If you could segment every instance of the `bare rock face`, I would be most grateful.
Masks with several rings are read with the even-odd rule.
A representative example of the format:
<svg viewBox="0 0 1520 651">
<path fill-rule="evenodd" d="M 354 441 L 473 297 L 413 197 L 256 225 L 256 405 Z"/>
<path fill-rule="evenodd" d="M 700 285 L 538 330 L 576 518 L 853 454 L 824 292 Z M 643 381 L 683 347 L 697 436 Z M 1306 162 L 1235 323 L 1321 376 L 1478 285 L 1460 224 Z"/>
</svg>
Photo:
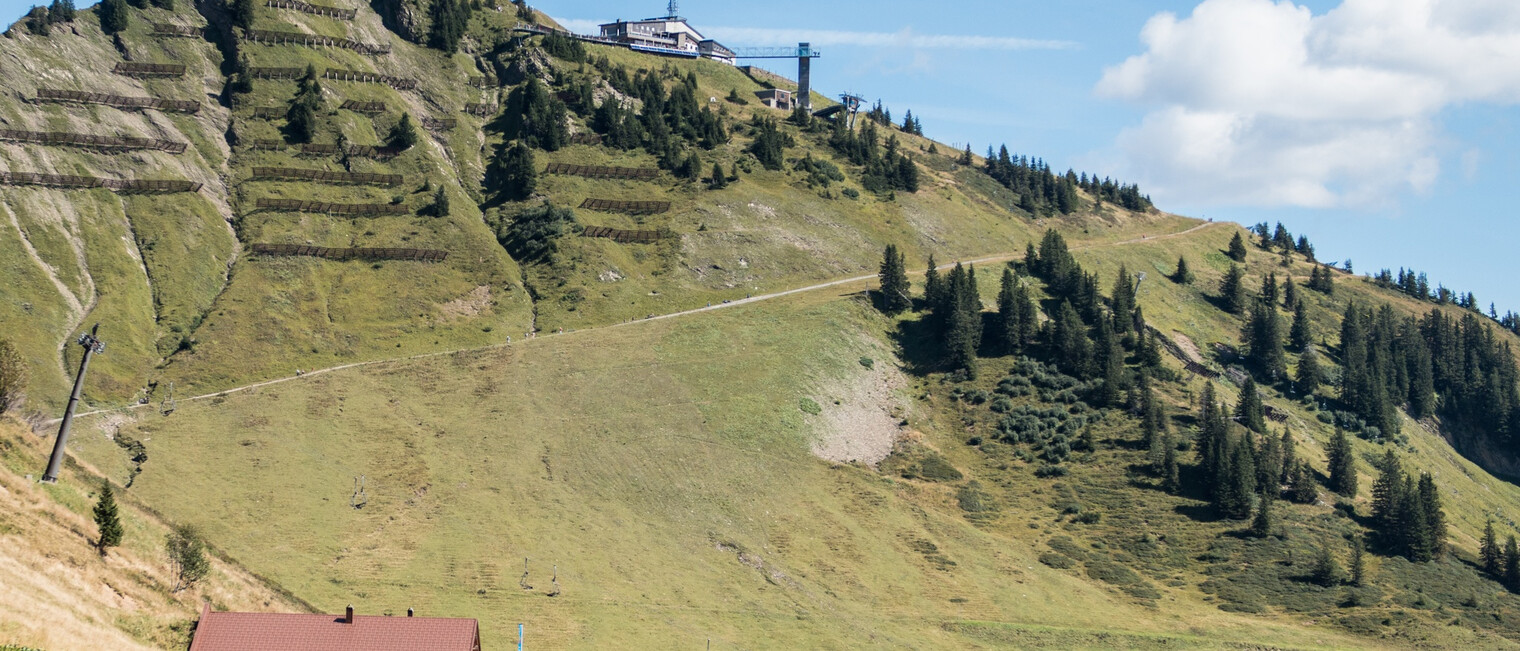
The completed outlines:
<svg viewBox="0 0 1520 651">
<path fill-rule="evenodd" d="M 497 75 L 504 85 L 519 85 L 531 76 L 536 77 L 546 84 L 553 84 L 555 77 L 546 54 L 539 49 L 533 48 L 495 55 L 494 61 Z"/>
<path fill-rule="evenodd" d="M 378 13 L 386 27 L 404 39 L 414 43 L 422 43 L 426 32 L 422 23 L 423 13 L 419 7 L 405 0 L 371 0 L 371 7 Z"/>
</svg>

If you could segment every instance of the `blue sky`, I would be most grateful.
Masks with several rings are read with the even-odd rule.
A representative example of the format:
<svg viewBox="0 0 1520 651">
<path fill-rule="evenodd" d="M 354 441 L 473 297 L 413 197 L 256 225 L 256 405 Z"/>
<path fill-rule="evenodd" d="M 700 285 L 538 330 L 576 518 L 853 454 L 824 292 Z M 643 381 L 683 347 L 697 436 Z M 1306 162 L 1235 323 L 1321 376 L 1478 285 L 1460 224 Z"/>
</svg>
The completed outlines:
<svg viewBox="0 0 1520 651">
<path fill-rule="evenodd" d="M 1520 4 L 1511 0 L 1192 0 L 1188 1 L 1074 0 L 1059 3 L 1012 0 L 823 3 L 786 0 L 744 3 L 684 0 L 679 11 L 698 28 L 729 45 L 784 45 L 807 39 L 825 54 L 813 67 L 814 87 L 831 95 L 848 90 L 887 103 L 896 118 L 910 108 L 937 141 L 971 145 L 979 154 L 993 143 L 1067 167 L 1137 182 L 1166 211 L 1245 223 L 1280 221 L 1313 239 L 1322 259 L 1354 259 L 1357 272 L 1408 266 L 1429 272 L 1432 281 L 1476 294 L 1482 303 L 1520 311 L 1520 283 L 1514 282 L 1520 225 L 1509 217 L 1516 204 L 1520 126 Z M 531 5 L 581 31 L 611 19 L 664 15 L 664 1 L 538 0 Z M 0 11 L 19 17 L 30 4 L 0 0 Z M 761 64 L 794 76 L 794 65 L 778 59 Z"/>
</svg>

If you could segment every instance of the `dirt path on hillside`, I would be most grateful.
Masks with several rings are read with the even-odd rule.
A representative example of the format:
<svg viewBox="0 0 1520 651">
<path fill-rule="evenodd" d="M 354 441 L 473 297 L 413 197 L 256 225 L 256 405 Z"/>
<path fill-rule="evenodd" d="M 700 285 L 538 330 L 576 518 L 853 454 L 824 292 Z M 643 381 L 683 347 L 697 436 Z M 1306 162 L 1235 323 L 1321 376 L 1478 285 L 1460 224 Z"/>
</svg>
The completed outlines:
<svg viewBox="0 0 1520 651">
<path fill-rule="evenodd" d="M 526 345 L 540 338 L 549 338 L 680 317 L 750 304 L 823 289 L 867 281 L 877 278 L 877 273 L 836 280 L 693 309 L 652 316 L 647 318 L 554 334 L 545 333 L 540 337 L 520 341 L 517 345 Z M 466 352 L 477 352 L 505 348 L 511 345 L 505 342 L 482 347 L 443 351 L 393 358 L 352 363 L 304 372 L 302 375 L 278 378 L 181 399 L 182 403 L 197 401 L 347 369 L 432 358 Z M 1070 250 L 1079 250 L 1137 244 L 1184 236 L 1215 225 L 1217 222 L 1208 222 L 1185 230 L 1168 234 L 1111 242 L 1074 246 Z M 1024 255 L 1020 252 L 1015 254 L 1003 254 L 941 265 L 936 269 L 947 270 L 953 268 L 955 264 L 981 264 L 1019 259 Z M 119 411 L 135 411 L 151 406 L 146 403 L 78 413 L 75 417 L 81 417 Z M 51 419 L 42 423 L 48 425 L 57 424 L 62 419 Z M 922 275 L 923 272 L 911 272 L 910 275 Z"/>
</svg>

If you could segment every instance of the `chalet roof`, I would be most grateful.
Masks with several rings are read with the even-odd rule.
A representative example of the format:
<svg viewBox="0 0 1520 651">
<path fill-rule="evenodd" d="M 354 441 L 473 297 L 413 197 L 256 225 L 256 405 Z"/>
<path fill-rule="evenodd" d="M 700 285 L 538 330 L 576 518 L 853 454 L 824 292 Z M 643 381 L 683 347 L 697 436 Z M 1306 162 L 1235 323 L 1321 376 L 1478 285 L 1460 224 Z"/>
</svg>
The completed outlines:
<svg viewBox="0 0 1520 651">
<path fill-rule="evenodd" d="M 283 651 L 479 651 L 478 623 L 476 619 L 412 617 L 353 616 L 351 624 L 345 615 L 233 612 L 211 612 L 209 604 L 203 609 L 189 651 L 260 651 L 277 649 Z"/>
</svg>

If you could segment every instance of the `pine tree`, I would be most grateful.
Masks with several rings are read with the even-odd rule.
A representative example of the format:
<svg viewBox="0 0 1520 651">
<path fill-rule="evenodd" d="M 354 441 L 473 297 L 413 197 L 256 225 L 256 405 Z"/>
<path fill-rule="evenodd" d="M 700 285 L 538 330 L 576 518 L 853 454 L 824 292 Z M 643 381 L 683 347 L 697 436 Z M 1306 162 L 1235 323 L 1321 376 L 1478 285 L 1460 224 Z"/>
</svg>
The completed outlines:
<svg viewBox="0 0 1520 651">
<path fill-rule="evenodd" d="M 1248 438 L 1233 443 L 1226 475 L 1224 492 L 1216 504 L 1220 511 L 1228 517 L 1239 519 L 1250 517 L 1252 509 L 1252 502 L 1256 492 L 1256 475 L 1253 451 Z"/>
<path fill-rule="evenodd" d="M 1351 584 L 1357 587 L 1364 587 L 1366 580 L 1365 557 L 1365 545 L 1361 535 L 1354 535 L 1351 541 L 1350 556 L 1350 562 Z"/>
<path fill-rule="evenodd" d="M 1272 512 L 1272 506 L 1274 499 L 1269 495 L 1264 493 L 1259 496 L 1255 515 L 1251 525 L 1251 534 L 1259 538 L 1264 538 L 1270 535 L 1275 525 L 1275 517 Z"/>
<path fill-rule="evenodd" d="M 1019 282 L 1010 268 L 1005 267 L 1000 282 L 1000 289 L 997 301 L 998 309 L 998 332 L 1000 348 L 1006 353 L 1015 354 L 1022 350 L 1024 342 L 1023 338 L 1024 328 L 1019 303 Z"/>
<path fill-rule="evenodd" d="M 1179 256 L 1175 270 L 1171 276 L 1171 279 L 1178 284 L 1191 284 L 1194 278 L 1190 270 L 1184 257 Z"/>
<path fill-rule="evenodd" d="M 253 25 L 254 10 L 254 4 L 253 0 L 231 0 L 229 10 L 230 15 L 233 26 L 245 30 L 252 29 Z"/>
<path fill-rule="evenodd" d="M 298 88 L 287 113 L 287 131 L 292 141 L 298 143 L 310 143 L 316 131 L 316 114 L 322 103 L 322 91 L 314 65 L 309 64 L 305 74 L 298 84 Z"/>
<path fill-rule="evenodd" d="M 1431 475 L 1427 473 L 1422 473 L 1418 483 L 1418 495 L 1426 521 L 1426 532 L 1424 546 L 1429 552 L 1431 558 L 1439 559 L 1443 557 L 1447 549 L 1447 532 L 1446 521 L 1438 490 Z"/>
<path fill-rule="evenodd" d="M 719 163 L 715 162 L 712 169 L 711 175 L 709 179 L 709 184 L 712 189 L 722 189 L 726 187 L 728 183 L 726 174 Z"/>
<path fill-rule="evenodd" d="M 1402 491 L 1405 482 L 1400 462 L 1392 450 L 1387 450 L 1382 461 L 1379 465 L 1380 475 L 1372 487 L 1372 528 L 1377 531 L 1381 542 L 1385 547 L 1397 548 L 1398 540 L 1395 533 L 1400 527 L 1400 506 L 1403 501 Z"/>
<path fill-rule="evenodd" d="M 1052 328 L 1053 343 L 1056 350 L 1056 362 L 1063 372 L 1081 378 L 1089 377 L 1091 361 L 1091 349 L 1085 326 L 1076 310 L 1069 301 L 1063 300 L 1057 311 Z"/>
<path fill-rule="evenodd" d="M 910 287 L 905 268 L 905 258 L 895 244 L 888 244 L 885 249 L 879 275 L 883 311 L 891 316 L 900 313 L 911 307 Z"/>
<path fill-rule="evenodd" d="M 932 253 L 928 259 L 924 285 L 924 297 L 926 306 L 931 310 L 937 309 L 944 301 L 945 287 L 936 266 Z"/>
<path fill-rule="evenodd" d="M 959 160 L 960 165 L 973 165 L 973 156 L 969 144 L 967 144 Z"/>
<path fill-rule="evenodd" d="M 1320 586 L 1331 587 L 1341 582 L 1343 574 L 1341 567 L 1332 554 L 1327 543 L 1322 541 L 1316 559 L 1314 567 L 1311 573 L 1311 579 Z"/>
<path fill-rule="evenodd" d="M 93 510 L 94 520 L 98 528 L 99 534 L 96 544 L 97 549 L 102 557 L 106 555 L 108 548 L 118 546 L 123 538 L 123 529 L 119 519 L 118 510 L 109 480 L 101 480 L 102 488 L 98 501 Z"/>
<path fill-rule="evenodd" d="M 1318 498 L 1318 491 L 1313 479 L 1313 473 L 1307 462 L 1300 462 L 1295 465 L 1289 484 L 1289 496 L 1294 503 L 1304 504 L 1314 503 Z"/>
<path fill-rule="evenodd" d="M 53 0 L 49 8 L 48 15 L 50 22 L 63 23 L 74 22 L 76 15 L 76 9 L 73 0 Z"/>
<path fill-rule="evenodd" d="M 1235 414 L 1241 425 L 1255 432 L 1265 432 L 1264 408 L 1256 385 L 1252 377 L 1248 376 L 1245 383 L 1241 390 L 1241 398 L 1236 408 Z"/>
<path fill-rule="evenodd" d="M 448 54 L 453 54 L 458 48 L 459 42 L 463 35 L 470 16 L 470 6 L 461 0 L 433 0 L 429 11 L 432 22 L 429 34 L 429 46 Z"/>
<path fill-rule="evenodd" d="M 126 0 L 102 0 L 96 9 L 102 31 L 106 34 L 117 34 L 125 30 L 128 26 L 130 17 L 127 8 Z"/>
<path fill-rule="evenodd" d="M 1227 312 L 1238 314 L 1246 307 L 1246 298 L 1243 283 L 1243 273 L 1239 265 L 1231 264 L 1220 284 L 1220 303 Z"/>
<path fill-rule="evenodd" d="M 1228 257 L 1237 262 L 1245 262 L 1247 255 L 1247 248 L 1239 232 L 1237 230 L 1229 245 L 1227 253 Z"/>
<path fill-rule="evenodd" d="M 1275 309 L 1279 296 L 1278 286 L 1275 272 L 1269 272 L 1267 276 L 1263 278 L 1259 296 L 1260 301 L 1266 303 L 1268 307 Z"/>
<path fill-rule="evenodd" d="M 448 194 L 444 185 L 440 184 L 435 193 L 430 211 L 434 217 L 446 217 L 450 215 L 450 204 Z"/>
<path fill-rule="evenodd" d="M 1294 309 L 1294 316 L 1289 334 L 1289 343 L 1296 350 L 1304 350 L 1311 343 L 1311 333 L 1306 304 L 1302 301 L 1298 301 Z"/>
<path fill-rule="evenodd" d="M 1480 547 L 1480 557 L 1482 566 L 1485 572 L 1492 576 L 1499 576 L 1502 568 L 1503 554 L 1498 545 L 1491 517 L 1486 522 L 1483 536 Z"/>
<path fill-rule="evenodd" d="M 1300 357 L 1295 379 L 1295 388 L 1301 395 L 1308 396 L 1313 395 L 1318 389 L 1321 383 L 1322 374 L 1318 361 L 1318 354 L 1310 344 L 1305 348 L 1304 352 Z"/>
<path fill-rule="evenodd" d="M 407 150 L 414 146 L 418 138 L 418 134 L 415 125 L 410 117 L 409 113 L 403 113 L 402 117 L 390 132 L 387 138 L 388 146 L 402 150 Z"/>
<path fill-rule="evenodd" d="M 1117 406 L 1125 383 L 1123 362 L 1124 354 L 1108 319 L 1100 319 L 1093 347 L 1095 365 L 1101 382 L 1095 396 L 1095 402 L 1102 406 Z"/>
<path fill-rule="evenodd" d="M 1343 496 L 1354 498 L 1357 492 L 1357 473 L 1355 467 L 1354 456 L 1351 444 L 1343 429 L 1337 428 L 1334 439 L 1328 452 L 1329 460 L 1330 489 Z"/>
<path fill-rule="evenodd" d="M 1504 551 L 1503 572 L 1503 583 L 1512 591 L 1520 591 L 1520 550 L 1517 546 L 1515 535 L 1510 535 L 1507 540 Z"/>
<path fill-rule="evenodd" d="M 1415 480 L 1412 476 L 1406 476 L 1404 485 L 1400 492 L 1400 502 L 1398 506 L 1398 528 L 1389 532 L 1395 542 L 1395 550 L 1412 562 L 1426 562 L 1434 558 L 1433 539 L 1429 515 L 1426 510 Z"/>
<path fill-rule="evenodd" d="M 1289 272 L 1283 284 L 1283 306 L 1285 310 L 1296 313 L 1300 302 L 1300 297 L 1298 291 L 1298 286 Z"/>
<path fill-rule="evenodd" d="M 528 199 L 536 191 L 537 175 L 537 168 L 532 150 L 524 143 L 516 141 L 509 148 L 504 142 L 499 146 L 492 167 L 494 187 L 503 199 L 510 201 L 520 201 Z"/>
<path fill-rule="evenodd" d="M 1296 452 L 1296 445 L 1289 430 L 1285 427 L 1280 438 L 1279 448 L 1281 452 L 1281 474 L 1279 478 L 1279 483 L 1291 483 L 1292 473 L 1296 470 L 1298 463 Z"/>
<path fill-rule="evenodd" d="M 1273 301 L 1262 299 L 1254 302 L 1245 331 L 1249 362 L 1272 384 L 1287 378 L 1286 361 L 1280 327 L 1280 321 Z"/>
<path fill-rule="evenodd" d="M 1133 324 L 1131 317 L 1135 309 L 1136 305 L 1134 281 L 1122 263 L 1116 277 L 1112 293 L 1111 305 L 1115 332 L 1122 335 L 1131 331 Z"/>
<path fill-rule="evenodd" d="M 1163 435 L 1163 459 L 1162 463 L 1163 473 L 1163 489 L 1169 493 L 1175 495 L 1179 493 L 1181 488 L 1180 472 L 1176 455 L 1176 445 L 1169 432 Z"/>
<path fill-rule="evenodd" d="M 1267 433 L 1264 437 L 1256 458 L 1257 470 L 1257 490 L 1264 495 L 1268 495 L 1275 499 L 1279 496 L 1283 471 L 1283 459 L 1280 438 Z"/>
</svg>

